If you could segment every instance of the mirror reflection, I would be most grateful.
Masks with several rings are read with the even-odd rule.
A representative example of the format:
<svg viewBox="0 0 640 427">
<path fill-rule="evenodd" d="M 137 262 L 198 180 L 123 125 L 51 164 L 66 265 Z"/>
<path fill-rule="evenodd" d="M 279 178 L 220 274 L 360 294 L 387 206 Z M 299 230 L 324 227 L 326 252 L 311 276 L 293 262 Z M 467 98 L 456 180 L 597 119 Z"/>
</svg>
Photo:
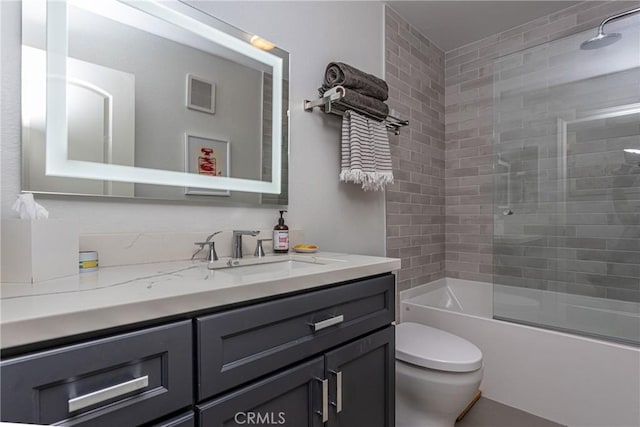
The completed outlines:
<svg viewBox="0 0 640 427">
<path fill-rule="evenodd" d="M 86 8 L 92 2 L 70 3 L 68 9 L 68 58 L 66 62 L 67 158 L 71 160 L 196 174 L 217 179 L 221 177 L 260 181 L 272 181 L 273 111 L 274 87 L 271 67 L 156 17 L 115 1 L 118 7 Z M 272 46 L 269 53 L 285 59 L 282 98 L 282 190 L 280 194 L 264 194 L 218 189 L 121 182 L 116 175 L 112 181 L 46 175 L 45 147 L 46 87 L 46 3 L 42 1 L 23 2 L 23 102 L 23 190 L 37 192 L 222 202 L 287 204 L 288 134 L 288 53 Z M 172 7 L 246 41 L 250 36 L 184 4 L 176 3 Z"/>
</svg>

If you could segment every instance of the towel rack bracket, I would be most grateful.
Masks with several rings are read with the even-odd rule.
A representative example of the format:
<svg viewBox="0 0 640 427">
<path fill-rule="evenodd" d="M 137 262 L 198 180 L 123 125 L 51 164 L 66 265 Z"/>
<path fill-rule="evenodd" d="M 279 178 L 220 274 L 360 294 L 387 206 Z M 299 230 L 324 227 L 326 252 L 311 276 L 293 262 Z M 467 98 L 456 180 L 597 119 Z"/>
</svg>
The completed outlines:
<svg viewBox="0 0 640 427">
<path fill-rule="evenodd" d="M 336 92 L 325 92 L 325 95 L 315 100 L 304 100 L 304 111 L 311 112 L 317 107 L 324 107 L 324 113 L 338 115 L 342 116 L 347 109 L 350 109 L 369 117 L 373 117 L 372 115 L 360 109 L 341 102 L 341 100 L 345 95 L 345 89 L 341 87 L 336 87 Z M 384 120 L 387 130 L 392 131 L 395 135 L 399 135 L 402 127 L 409 125 L 409 121 L 401 119 L 391 115 L 388 115 Z"/>
</svg>

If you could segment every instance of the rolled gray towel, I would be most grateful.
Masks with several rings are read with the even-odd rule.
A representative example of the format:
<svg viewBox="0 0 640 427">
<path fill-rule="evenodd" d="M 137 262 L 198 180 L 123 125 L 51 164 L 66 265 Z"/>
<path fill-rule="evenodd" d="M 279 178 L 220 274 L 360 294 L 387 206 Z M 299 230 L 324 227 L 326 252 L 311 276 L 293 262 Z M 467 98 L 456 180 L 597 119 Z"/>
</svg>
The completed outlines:
<svg viewBox="0 0 640 427">
<path fill-rule="evenodd" d="M 339 100 L 338 104 L 341 110 L 345 110 L 351 107 L 354 109 L 359 110 L 363 113 L 368 113 L 373 118 L 379 121 L 383 121 L 389 114 L 389 107 L 387 104 L 380 100 L 370 96 L 364 95 L 353 90 L 347 88 L 343 89 L 345 93 L 344 97 Z M 324 92 L 324 86 L 318 89 L 320 96 L 323 96 Z"/>
<path fill-rule="evenodd" d="M 386 82 L 381 79 L 342 62 L 332 62 L 327 65 L 323 86 L 323 92 L 335 86 L 342 86 L 348 89 L 353 89 L 361 94 L 375 98 L 379 100 L 384 101 L 388 99 L 388 86 Z"/>
</svg>

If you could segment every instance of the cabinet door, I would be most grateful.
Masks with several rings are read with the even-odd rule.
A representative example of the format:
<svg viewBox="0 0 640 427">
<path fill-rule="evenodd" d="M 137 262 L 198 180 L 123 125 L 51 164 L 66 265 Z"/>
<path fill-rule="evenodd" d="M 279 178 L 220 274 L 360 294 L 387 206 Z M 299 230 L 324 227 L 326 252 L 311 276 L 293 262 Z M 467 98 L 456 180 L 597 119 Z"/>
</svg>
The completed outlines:
<svg viewBox="0 0 640 427">
<path fill-rule="evenodd" d="M 379 427 L 393 427 L 395 423 L 395 337 L 393 325 L 348 344 L 326 354 L 326 377 L 330 380 L 329 389 L 330 413 L 328 427 L 352 427 L 356 426 Z"/>
<path fill-rule="evenodd" d="M 323 391 L 324 360 L 321 356 L 310 361 L 306 362 L 230 393 L 214 400 L 197 406 L 198 412 L 198 425 L 202 427 L 219 427 L 253 425 L 278 425 L 288 427 L 321 427 L 323 423 L 323 405 L 325 409 L 325 419 L 328 415 L 328 400 Z"/>
<path fill-rule="evenodd" d="M 195 417 L 193 411 L 189 411 L 179 415 L 166 420 L 160 422 L 156 422 L 150 425 L 145 427 L 195 427 Z"/>
</svg>

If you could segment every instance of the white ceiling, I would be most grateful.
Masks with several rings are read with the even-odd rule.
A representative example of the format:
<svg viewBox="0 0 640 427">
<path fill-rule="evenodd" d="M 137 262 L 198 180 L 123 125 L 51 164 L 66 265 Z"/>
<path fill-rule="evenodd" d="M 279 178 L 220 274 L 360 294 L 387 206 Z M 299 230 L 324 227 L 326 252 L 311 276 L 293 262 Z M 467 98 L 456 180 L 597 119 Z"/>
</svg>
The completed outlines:
<svg viewBox="0 0 640 427">
<path fill-rule="evenodd" d="M 445 52 L 517 26 L 540 17 L 559 11 L 580 2 L 574 1 L 457 1 L 453 0 L 445 1 L 398 1 L 390 0 L 385 2 L 413 26 Z"/>
</svg>

